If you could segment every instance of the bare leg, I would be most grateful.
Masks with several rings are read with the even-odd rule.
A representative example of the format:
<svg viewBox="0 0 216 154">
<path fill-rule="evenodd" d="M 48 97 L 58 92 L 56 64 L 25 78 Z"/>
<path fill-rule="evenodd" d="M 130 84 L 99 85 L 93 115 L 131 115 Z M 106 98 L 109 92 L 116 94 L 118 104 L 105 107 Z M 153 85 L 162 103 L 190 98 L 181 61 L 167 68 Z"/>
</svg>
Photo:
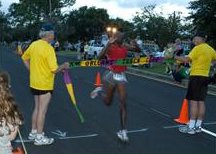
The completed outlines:
<svg viewBox="0 0 216 154">
<path fill-rule="evenodd" d="M 39 98 L 39 107 L 37 119 L 37 128 L 38 134 L 41 134 L 43 131 L 45 119 L 46 114 L 48 107 L 48 105 L 50 101 L 51 97 L 51 93 L 46 93 L 48 94 L 40 95 Z"/>
<path fill-rule="evenodd" d="M 37 118 L 39 106 L 39 97 L 40 96 L 36 95 L 34 97 L 35 104 L 34 109 L 32 115 L 32 130 L 37 130 Z"/>
<path fill-rule="evenodd" d="M 198 102 L 193 100 L 192 100 L 190 102 L 190 119 L 195 120 L 197 119 L 198 115 Z"/>
<path fill-rule="evenodd" d="M 120 106 L 120 113 L 121 127 L 122 129 L 126 129 L 127 112 L 126 107 L 126 91 L 125 84 L 118 84 L 117 87 L 118 92 L 119 96 Z"/>
<path fill-rule="evenodd" d="M 105 94 L 102 94 L 102 96 L 104 103 L 108 106 L 110 106 L 112 103 L 113 97 L 116 87 L 115 85 L 107 84 L 105 87 Z"/>
<path fill-rule="evenodd" d="M 205 105 L 204 101 L 199 101 L 198 104 L 198 115 L 197 119 L 199 120 L 203 120 L 205 115 Z"/>
</svg>

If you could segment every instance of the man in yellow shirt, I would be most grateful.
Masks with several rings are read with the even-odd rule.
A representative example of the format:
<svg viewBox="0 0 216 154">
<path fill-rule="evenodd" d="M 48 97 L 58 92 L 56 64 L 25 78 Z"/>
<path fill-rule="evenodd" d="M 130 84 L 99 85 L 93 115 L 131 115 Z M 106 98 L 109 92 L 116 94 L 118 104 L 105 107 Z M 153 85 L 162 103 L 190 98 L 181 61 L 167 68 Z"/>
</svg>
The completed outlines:
<svg viewBox="0 0 216 154">
<path fill-rule="evenodd" d="M 32 129 L 30 133 L 28 138 L 34 140 L 34 145 L 45 145 L 54 143 L 54 138 L 49 138 L 45 136 L 43 131 L 44 127 L 45 119 L 46 114 L 51 97 L 54 86 L 54 78 L 56 73 L 60 71 L 69 67 L 69 63 L 65 63 L 59 66 L 57 65 L 57 61 L 54 49 L 49 43 L 54 39 L 54 33 L 52 25 L 47 24 L 42 27 L 40 31 L 39 35 L 41 39 L 33 42 L 22 56 L 25 65 L 30 72 L 30 87 L 31 91 L 34 96 L 35 105 L 32 116 Z"/>
<path fill-rule="evenodd" d="M 202 34 L 204 33 L 199 33 L 198 35 L 197 33 L 193 39 L 193 42 L 195 46 L 192 50 L 187 57 L 183 57 L 175 56 L 174 58 L 181 61 L 186 62 L 190 62 L 191 64 L 191 70 L 189 79 L 189 83 L 187 92 L 186 97 L 190 102 L 190 121 L 188 125 L 183 127 L 179 127 L 179 131 L 183 133 L 193 134 L 201 132 L 201 125 L 204 118 L 205 112 L 205 101 L 207 93 L 208 88 L 209 74 L 210 67 L 213 60 L 216 60 L 216 53 L 214 49 L 206 43 L 205 44 L 206 39 L 206 35 Z"/>
</svg>

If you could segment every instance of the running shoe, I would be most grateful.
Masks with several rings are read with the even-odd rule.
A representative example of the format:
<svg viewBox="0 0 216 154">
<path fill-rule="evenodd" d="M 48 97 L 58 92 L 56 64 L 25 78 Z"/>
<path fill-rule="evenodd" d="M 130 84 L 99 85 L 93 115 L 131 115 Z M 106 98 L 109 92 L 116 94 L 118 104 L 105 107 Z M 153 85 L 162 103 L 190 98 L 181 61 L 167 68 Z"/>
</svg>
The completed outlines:
<svg viewBox="0 0 216 154">
<path fill-rule="evenodd" d="M 179 131 L 182 133 L 193 134 L 197 133 L 196 132 L 195 128 L 189 128 L 189 126 L 187 125 L 185 126 L 179 127 Z"/>
<path fill-rule="evenodd" d="M 35 140 L 35 139 L 37 135 L 37 133 L 34 133 L 30 132 L 28 136 L 28 139 L 31 140 Z"/>
<path fill-rule="evenodd" d="M 127 131 L 125 130 L 119 130 L 121 131 L 117 132 L 117 137 L 123 142 L 128 142 L 129 140 L 128 136 L 127 135 Z"/>
<path fill-rule="evenodd" d="M 93 99 L 97 97 L 99 92 L 102 91 L 103 88 L 101 87 L 97 87 L 91 92 L 90 97 Z"/>
<path fill-rule="evenodd" d="M 45 136 L 44 135 L 43 133 L 42 135 L 38 136 L 38 134 L 34 141 L 34 145 L 39 145 L 37 146 L 44 145 L 49 145 L 53 143 L 54 141 L 54 139 L 53 138 L 49 138 Z"/>
<path fill-rule="evenodd" d="M 200 125 L 199 127 L 195 127 L 196 134 L 197 133 L 201 133 L 202 131 L 202 127 Z"/>
</svg>

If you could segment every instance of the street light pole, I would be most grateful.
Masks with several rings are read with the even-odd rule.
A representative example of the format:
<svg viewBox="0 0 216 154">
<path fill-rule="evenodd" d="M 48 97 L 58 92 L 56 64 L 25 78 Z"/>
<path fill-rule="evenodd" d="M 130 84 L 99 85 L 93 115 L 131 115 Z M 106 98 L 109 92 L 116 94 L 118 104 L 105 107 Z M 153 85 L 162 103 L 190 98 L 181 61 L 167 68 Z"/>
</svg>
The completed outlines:
<svg viewBox="0 0 216 154">
<path fill-rule="evenodd" d="M 52 3 L 51 0 L 49 0 L 49 12 L 51 18 L 52 7 Z"/>
</svg>

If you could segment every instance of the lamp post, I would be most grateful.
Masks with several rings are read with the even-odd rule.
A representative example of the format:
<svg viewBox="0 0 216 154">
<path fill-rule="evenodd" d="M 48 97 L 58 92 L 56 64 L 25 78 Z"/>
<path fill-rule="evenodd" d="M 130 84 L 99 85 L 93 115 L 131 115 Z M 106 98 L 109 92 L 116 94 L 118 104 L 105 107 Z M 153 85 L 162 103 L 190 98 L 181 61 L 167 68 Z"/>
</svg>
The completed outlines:
<svg viewBox="0 0 216 154">
<path fill-rule="evenodd" d="M 52 7 L 52 2 L 53 1 L 49 0 L 49 11 L 50 17 L 51 19 Z"/>
</svg>

